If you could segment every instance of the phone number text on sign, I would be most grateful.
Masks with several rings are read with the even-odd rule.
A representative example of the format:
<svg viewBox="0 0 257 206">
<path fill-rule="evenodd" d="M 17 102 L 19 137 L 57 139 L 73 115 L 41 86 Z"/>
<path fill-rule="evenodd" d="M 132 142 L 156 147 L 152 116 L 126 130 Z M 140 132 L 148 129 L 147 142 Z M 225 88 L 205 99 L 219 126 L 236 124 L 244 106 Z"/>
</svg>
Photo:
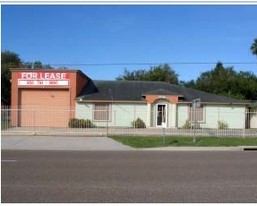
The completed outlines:
<svg viewBox="0 0 257 206">
<path fill-rule="evenodd" d="M 18 83 L 18 85 L 23 86 L 31 85 L 32 86 L 55 86 L 53 85 L 60 86 L 67 86 L 69 85 L 69 81 L 67 80 L 57 80 L 59 81 L 55 80 L 46 81 L 36 80 L 19 80 Z"/>
<path fill-rule="evenodd" d="M 18 85 L 23 86 L 67 86 L 69 85 L 70 75 L 71 74 L 62 72 L 61 73 L 55 72 L 20 72 L 18 75 Z"/>
</svg>

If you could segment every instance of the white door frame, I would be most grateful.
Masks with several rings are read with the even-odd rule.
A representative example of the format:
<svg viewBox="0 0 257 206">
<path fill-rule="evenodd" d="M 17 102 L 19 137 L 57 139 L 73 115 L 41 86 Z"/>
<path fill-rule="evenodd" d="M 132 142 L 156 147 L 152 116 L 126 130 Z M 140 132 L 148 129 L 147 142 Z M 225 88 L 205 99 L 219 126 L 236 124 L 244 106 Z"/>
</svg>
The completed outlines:
<svg viewBox="0 0 257 206">
<path fill-rule="evenodd" d="M 166 128 L 167 127 L 168 119 L 168 104 L 166 103 L 159 103 L 157 104 L 156 105 L 156 127 L 165 127 Z M 165 119 L 166 121 L 160 125 L 158 125 L 158 106 L 165 106 Z"/>
</svg>

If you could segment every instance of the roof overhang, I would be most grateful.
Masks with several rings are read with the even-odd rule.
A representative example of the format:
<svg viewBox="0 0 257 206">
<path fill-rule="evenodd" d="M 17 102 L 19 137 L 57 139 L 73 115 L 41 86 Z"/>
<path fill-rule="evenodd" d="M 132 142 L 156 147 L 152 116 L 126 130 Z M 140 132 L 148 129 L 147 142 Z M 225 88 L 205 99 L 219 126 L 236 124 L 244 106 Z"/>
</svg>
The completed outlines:
<svg viewBox="0 0 257 206">
<path fill-rule="evenodd" d="M 77 99 L 77 102 L 80 103 L 133 103 L 131 104 L 135 103 L 139 103 L 144 104 L 147 102 L 145 100 L 139 101 L 133 101 L 129 100 L 131 101 L 119 100 L 88 100 L 84 99 L 84 100 Z"/>
</svg>

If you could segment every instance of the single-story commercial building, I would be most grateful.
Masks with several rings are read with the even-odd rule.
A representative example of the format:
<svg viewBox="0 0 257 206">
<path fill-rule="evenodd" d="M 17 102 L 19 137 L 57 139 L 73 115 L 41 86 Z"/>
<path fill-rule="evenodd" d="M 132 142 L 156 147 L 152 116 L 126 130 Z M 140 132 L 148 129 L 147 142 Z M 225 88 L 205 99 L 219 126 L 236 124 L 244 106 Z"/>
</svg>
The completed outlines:
<svg viewBox="0 0 257 206">
<path fill-rule="evenodd" d="M 24 127 L 25 126 L 36 126 L 67 127 L 70 118 L 75 117 L 74 111 L 76 106 L 76 97 L 85 86 L 89 78 L 85 74 L 78 70 L 53 70 L 39 69 L 35 70 L 29 69 L 11 69 L 12 74 L 11 89 L 11 104 L 13 111 L 11 116 L 12 125 Z"/>
<path fill-rule="evenodd" d="M 196 124 L 202 128 L 218 128 L 220 124 L 224 124 L 229 128 L 243 129 L 252 127 L 247 121 L 249 108 L 247 103 L 239 100 L 227 97 L 215 95 L 197 90 L 162 82 L 132 81 L 106 81 L 92 80 L 79 70 L 50 70 L 12 69 L 12 99 L 11 103 L 12 107 L 17 109 L 16 113 L 12 115 L 12 123 L 18 126 L 28 126 L 32 124 L 36 126 L 68 127 L 69 120 L 73 118 L 84 119 L 89 119 L 97 127 L 111 126 L 116 127 L 131 127 L 133 121 L 139 118 L 144 122 L 146 127 L 155 127 L 182 128 L 189 124 Z M 201 103 L 193 113 L 192 102 L 194 99 L 199 99 Z"/>
</svg>

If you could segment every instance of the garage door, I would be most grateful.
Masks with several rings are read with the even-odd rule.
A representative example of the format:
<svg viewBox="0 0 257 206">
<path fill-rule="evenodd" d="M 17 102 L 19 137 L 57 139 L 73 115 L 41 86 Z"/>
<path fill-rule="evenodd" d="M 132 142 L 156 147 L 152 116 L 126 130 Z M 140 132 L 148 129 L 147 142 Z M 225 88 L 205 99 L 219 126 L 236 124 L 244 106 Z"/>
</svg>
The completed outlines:
<svg viewBox="0 0 257 206">
<path fill-rule="evenodd" d="M 70 116 L 70 105 L 69 90 L 59 89 L 22 89 L 19 93 L 20 106 L 19 115 L 19 126 L 38 127 L 67 127 Z"/>
</svg>

